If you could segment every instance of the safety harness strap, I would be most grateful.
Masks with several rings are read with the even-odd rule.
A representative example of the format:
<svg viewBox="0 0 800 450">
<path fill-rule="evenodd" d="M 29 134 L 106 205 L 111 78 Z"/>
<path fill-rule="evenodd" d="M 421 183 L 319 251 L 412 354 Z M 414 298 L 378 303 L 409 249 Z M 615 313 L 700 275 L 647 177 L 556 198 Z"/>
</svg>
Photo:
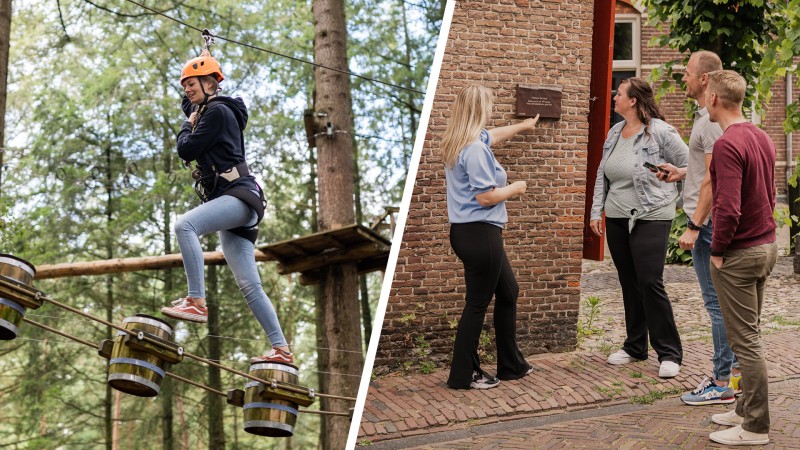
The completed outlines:
<svg viewBox="0 0 800 450">
<path fill-rule="evenodd" d="M 265 209 L 265 198 L 262 190 L 259 185 L 259 194 L 257 197 L 252 190 L 241 188 L 233 188 L 225 191 L 223 195 L 228 195 L 239 199 L 255 210 L 257 214 L 257 221 L 253 226 L 249 227 L 244 226 L 228 230 L 233 233 L 250 241 L 255 244 L 258 233 L 258 224 L 263 220 Z"/>
</svg>

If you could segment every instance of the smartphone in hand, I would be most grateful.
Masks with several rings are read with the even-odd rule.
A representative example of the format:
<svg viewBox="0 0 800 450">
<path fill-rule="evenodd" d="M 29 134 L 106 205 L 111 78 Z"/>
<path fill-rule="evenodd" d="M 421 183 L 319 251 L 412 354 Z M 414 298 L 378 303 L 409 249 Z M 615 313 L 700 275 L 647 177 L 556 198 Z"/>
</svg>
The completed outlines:
<svg viewBox="0 0 800 450">
<path fill-rule="evenodd" d="M 660 168 L 653 164 L 649 162 L 645 162 L 644 161 L 643 166 L 652 172 L 655 173 L 661 172 L 666 174 L 668 172 L 665 170 Z"/>
</svg>

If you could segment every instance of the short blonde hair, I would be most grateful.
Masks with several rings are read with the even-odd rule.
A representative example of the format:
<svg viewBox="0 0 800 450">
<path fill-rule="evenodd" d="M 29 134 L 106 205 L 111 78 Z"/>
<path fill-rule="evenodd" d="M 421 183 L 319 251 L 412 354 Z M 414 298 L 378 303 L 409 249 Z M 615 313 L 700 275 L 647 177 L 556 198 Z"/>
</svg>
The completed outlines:
<svg viewBox="0 0 800 450">
<path fill-rule="evenodd" d="M 724 108 L 728 109 L 741 108 L 745 96 L 746 86 L 746 82 L 743 77 L 736 72 L 731 70 L 720 70 L 707 73 L 709 81 L 708 87 L 709 91 L 715 94 L 721 101 Z"/>
<path fill-rule="evenodd" d="M 443 161 L 446 167 L 453 167 L 456 163 L 461 150 L 468 144 L 478 139 L 481 131 L 487 124 L 493 107 L 493 94 L 490 88 L 480 85 L 470 85 L 460 91 L 452 105 L 452 112 L 443 136 L 440 146 Z"/>
</svg>

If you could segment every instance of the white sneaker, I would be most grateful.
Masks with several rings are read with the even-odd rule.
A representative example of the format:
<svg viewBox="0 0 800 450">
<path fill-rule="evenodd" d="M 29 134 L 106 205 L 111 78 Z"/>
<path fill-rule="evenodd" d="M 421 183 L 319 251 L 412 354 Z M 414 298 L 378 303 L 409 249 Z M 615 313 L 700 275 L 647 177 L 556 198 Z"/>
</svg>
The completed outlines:
<svg viewBox="0 0 800 450">
<path fill-rule="evenodd" d="M 735 427 L 711 433 L 709 437 L 712 441 L 726 445 L 764 445 L 769 443 L 769 438 L 767 433 L 755 433 L 744 430 L 740 424 Z"/>
<path fill-rule="evenodd" d="M 660 366 L 659 377 L 664 378 L 671 378 L 677 376 L 680 372 L 680 365 L 672 361 L 663 361 Z"/>
<path fill-rule="evenodd" d="M 607 360 L 608 364 L 616 365 L 620 365 L 627 364 L 638 360 L 628 354 L 623 350 L 621 349 L 616 352 L 610 355 Z"/>
<path fill-rule="evenodd" d="M 712 415 L 712 422 L 720 425 L 729 426 L 735 426 L 743 424 L 744 418 L 738 415 L 734 409 L 726 413 L 716 414 Z"/>
<path fill-rule="evenodd" d="M 473 371 L 473 377 L 472 381 L 469 386 L 474 389 L 488 389 L 493 388 L 499 385 L 500 381 L 496 378 L 480 372 L 478 371 Z"/>
</svg>

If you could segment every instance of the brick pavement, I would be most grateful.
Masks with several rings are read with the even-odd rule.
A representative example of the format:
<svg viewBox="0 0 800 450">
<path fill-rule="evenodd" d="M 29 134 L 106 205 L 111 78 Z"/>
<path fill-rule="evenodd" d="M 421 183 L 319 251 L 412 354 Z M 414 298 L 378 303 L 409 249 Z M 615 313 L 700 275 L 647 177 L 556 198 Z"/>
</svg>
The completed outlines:
<svg viewBox="0 0 800 450">
<path fill-rule="evenodd" d="M 517 421 L 508 423 L 503 431 L 491 433 L 481 433 L 479 429 L 470 430 L 471 437 L 410 448 L 445 449 L 554 449 L 570 448 L 591 449 L 689 449 L 725 448 L 708 440 L 708 434 L 724 428 L 711 422 L 710 415 L 730 410 L 730 405 L 717 405 L 702 407 L 689 407 L 672 398 L 639 407 L 635 411 L 621 414 L 602 414 L 606 408 L 601 408 L 588 417 L 536 426 L 524 425 Z M 800 401 L 800 378 L 788 381 L 771 384 L 771 419 L 770 444 L 758 448 L 771 449 L 800 449 Z"/>
<path fill-rule="evenodd" d="M 699 296 L 695 298 L 692 290 L 695 285 L 692 268 L 669 268 L 665 274 L 665 282 L 675 305 L 676 319 L 684 336 L 684 364 L 680 376 L 667 380 L 658 379 L 658 361 L 652 350 L 649 360 L 620 367 L 605 364 L 606 355 L 621 342 L 619 329 L 623 324 L 618 289 L 614 282 L 613 265 L 603 262 L 585 267 L 582 283 L 584 296 L 601 294 L 605 299 L 600 321 L 603 331 L 583 342 L 585 350 L 568 353 L 535 355 L 527 359 L 537 368 L 533 375 L 520 380 L 505 382 L 491 390 L 450 390 L 446 386 L 447 369 L 440 369 L 429 375 L 415 373 L 399 376 L 386 376 L 372 382 L 361 421 L 358 442 L 372 443 L 446 431 L 463 430 L 465 437 L 473 427 L 532 417 L 544 417 L 592 408 L 626 405 L 640 399 L 674 396 L 694 387 L 709 370 L 712 350 L 704 322 L 708 321 Z M 783 257 L 767 288 L 764 329 L 771 383 L 800 378 L 800 346 L 794 345 L 800 337 L 800 294 L 798 288 L 800 277 L 791 273 L 791 258 Z M 598 428 L 592 442 L 597 442 L 598 436 L 611 436 L 614 432 Z M 666 414 L 692 414 L 679 409 Z M 637 445 L 630 447 L 627 440 L 620 448 L 643 448 Z M 652 448 L 675 448 L 654 443 Z M 635 436 L 628 435 L 629 442 L 639 442 Z M 499 448 L 486 441 L 484 448 Z M 705 432 L 691 436 L 708 436 Z"/>
<path fill-rule="evenodd" d="M 358 442 L 374 442 L 464 428 L 466 434 L 471 426 L 595 407 L 623 404 L 640 399 L 677 395 L 696 386 L 710 365 L 711 345 L 698 341 L 685 344 L 684 364 L 680 376 L 666 380 L 658 379 L 658 362 L 652 351 L 649 360 L 620 367 L 605 364 L 605 354 L 598 352 L 580 352 L 539 355 L 529 358 L 536 370 L 532 375 L 519 380 L 502 382 L 499 387 L 488 390 L 451 390 L 444 385 L 448 371 L 443 369 L 428 375 L 416 374 L 402 377 L 390 376 L 374 381 L 371 385 L 363 413 Z M 800 378 L 800 331 L 784 331 L 765 335 L 771 382 Z"/>
</svg>

